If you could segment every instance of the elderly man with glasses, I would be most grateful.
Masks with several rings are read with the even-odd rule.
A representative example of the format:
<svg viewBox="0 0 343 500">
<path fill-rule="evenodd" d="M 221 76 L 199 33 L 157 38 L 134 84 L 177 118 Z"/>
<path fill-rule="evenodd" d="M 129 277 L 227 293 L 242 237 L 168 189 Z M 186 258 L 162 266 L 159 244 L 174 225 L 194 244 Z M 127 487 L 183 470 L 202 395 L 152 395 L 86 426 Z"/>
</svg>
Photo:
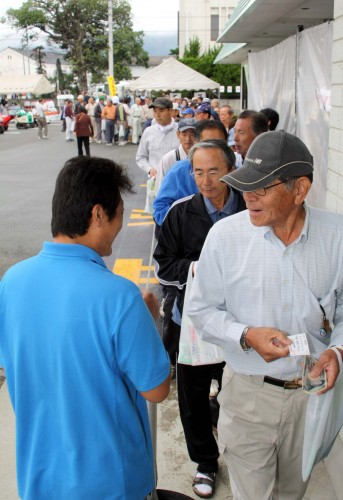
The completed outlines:
<svg viewBox="0 0 343 500">
<path fill-rule="evenodd" d="M 313 158 L 301 140 L 285 131 L 263 133 L 257 137 L 249 148 L 242 167 L 221 179 L 224 183 L 242 192 L 248 210 L 217 223 L 209 233 L 200 257 L 190 299 L 189 315 L 203 340 L 219 345 L 223 350 L 226 363 L 219 400 L 220 412 L 218 427 L 219 448 L 227 462 L 234 499 L 255 500 L 283 499 L 299 500 L 304 497 L 307 485 L 302 479 L 302 450 L 305 418 L 308 395 L 301 388 L 303 356 L 290 356 L 291 335 L 306 333 L 311 355 L 318 360 L 311 372 L 313 379 L 325 371 L 328 383 L 323 393 L 333 387 L 339 371 L 336 354 L 329 347 L 343 345 L 343 216 L 310 207 L 304 201 L 311 187 L 313 172 Z"/>
<path fill-rule="evenodd" d="M 178 201 L 171 208 L 162 224 L 154 257 L 156 264 L 156 275 L 161 284 L 177 288 L 176 308 L 174 305 L 173 321 L 179 326 L 182 313 L 188 273 L 191 265 L 195 273 L 195 267 L 208 232 L 217 221 L 245 209 L 245 204 L 241 195 L 238 191 L 220 182 L 220 178 L 234 169 L 235 157 L 225 140 L 217 140 L 213 139 L 195 144 L 188 153 L 195 182 L 199 192 Z M 180 414 L 190 459 L 198 465 L 196 474 L 193 480 L 193 489 L 196 494 L 205 498 L 212 496 L 215 488 L 215 477 L 218 467 L 218 447 L 212 431 L 212 421 L 209 398 L 211 380 L 215 372 L 220 387 L 222 374 L 223 363 L 200 366 L 177 364 L 177 380 Z"/>
</svg>

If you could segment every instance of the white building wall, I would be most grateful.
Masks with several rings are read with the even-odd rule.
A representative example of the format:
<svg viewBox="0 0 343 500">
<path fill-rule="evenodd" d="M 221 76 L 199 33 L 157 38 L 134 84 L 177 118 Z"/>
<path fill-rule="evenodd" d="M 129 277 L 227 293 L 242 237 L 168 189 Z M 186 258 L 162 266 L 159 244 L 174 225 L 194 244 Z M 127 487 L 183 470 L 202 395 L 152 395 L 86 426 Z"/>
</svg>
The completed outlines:
<svg viewBox="0 0 343 500">
<path fill-rule="evenodd" d="M 201 42 L 201 53 L 205 52 L 211 47 L 217 45 L 215 41 L 211 41 L 211 15 L 219 15 L 219 33 L 221 33 L 228 19 L 232 13 L 236 5 L 238 0 L 180 0 L 179 13 L 179 51 L 180 57 L 183 57 L 185 47 L 191 39 L 198 37 Z"/>
<path fill-rule="evenodd" d="M 37 74 L 37 62 L 31 58 L 28 57 L 11 48 L 7 48 L 0 52 L 0 76 L 17 75 L 33 75 Z M 44 67 L 48 78 L 52 78 L 56 76 L 56 65 L 52 64 L 44 63 Z M 70 73 L 70 65 L 62 65 L 61 67 L 63 72 Z"/>
<path fill-rule="evenodd" d="M 328 210 L 343 213 L 343 0 L 335 0 L 334 9 L 334 17 L 335 19 L 333 31 L 332 80 L 331 108 L 330 119 L 329 146 L 328 176 L 327 183 L 326 206 Z"/>
</svg>

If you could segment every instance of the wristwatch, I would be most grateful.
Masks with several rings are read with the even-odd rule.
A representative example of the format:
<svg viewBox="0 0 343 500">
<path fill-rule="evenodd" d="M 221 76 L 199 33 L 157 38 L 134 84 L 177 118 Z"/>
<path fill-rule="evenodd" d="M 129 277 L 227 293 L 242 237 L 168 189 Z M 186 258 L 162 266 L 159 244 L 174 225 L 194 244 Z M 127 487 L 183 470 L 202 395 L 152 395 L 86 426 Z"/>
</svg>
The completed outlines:
<svg viewBox="0 0 343 500">
<path fill-rule="evenodd" d="M 243 331 L 240 340 L 240 344 L 243 350 L 243 351 L 247 352 L 252 350 L 253 349 L 246 344 L 246 339 L 249 329 L 253 327 L 249 326 L 246 326 Z"/>
</svg>

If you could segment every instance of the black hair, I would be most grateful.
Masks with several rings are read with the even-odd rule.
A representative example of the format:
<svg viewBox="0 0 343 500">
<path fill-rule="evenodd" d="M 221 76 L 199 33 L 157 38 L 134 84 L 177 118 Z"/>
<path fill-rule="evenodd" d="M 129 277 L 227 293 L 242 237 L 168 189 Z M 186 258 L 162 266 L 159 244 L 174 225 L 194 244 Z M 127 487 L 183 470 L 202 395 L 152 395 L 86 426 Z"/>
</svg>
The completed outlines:
<svg viewBox="0 0 343 500">
<path fill-rule="evenodd" d="M 216 120 L 208 120 L 204 119 L 206 120 L 201 120 L 197 122 L 195 130 L 195 139 L 196 141 L 200 141 L 201 137 L 201 133 L 202 134 L 204 130 L 212 129 L 216 129 L 222 131 L 225 139 L 227 142 L 228 135 L 227 131 L 224 125 L 220 121 Z"/>
<path fill-rule="evenodd" d="M 115 217 L 117 208 L 121 200 L 121 194 L 133 193 L 133 182 L 123 167 L 111 160 L 98 157 L 76 156 L 67 161 L 57 177 L 52 203 L 52 213 L 51 228 L 53 237 L 60 235 L 65 235 L 71 238 L 85 235 L 89 228 L 92 210 L 95 204 L 100 204 L 111 221 Z"/>
<path fill-rule="evenodd" d="M 279 116 L 278 112 L 271 108 L 263 108 L 265 109 L 261 109 L 260 112 L 261 113 L 265 115 L 268 121 L 269 126 L 269 130 L 271 131 L 275 130 L 279 122 Z"/>
<path fill-rule="evenodd" d="M 245 110 L 240 113 L 237 119 L 245 119 L 250 118 L 251 120 L 252 125 L 252 129 L 254 133 L 256 136 L 268 131 L 268 121 L 265 115 L 260 112 L 257 112 L 253 110 Z"/>
</svg>

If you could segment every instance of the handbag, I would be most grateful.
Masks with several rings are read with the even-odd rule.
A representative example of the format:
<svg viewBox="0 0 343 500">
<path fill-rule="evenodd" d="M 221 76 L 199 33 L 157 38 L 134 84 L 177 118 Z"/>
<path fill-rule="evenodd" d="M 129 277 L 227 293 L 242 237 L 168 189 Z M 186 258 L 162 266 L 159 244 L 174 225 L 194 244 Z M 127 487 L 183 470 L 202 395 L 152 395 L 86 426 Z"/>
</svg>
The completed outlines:
<svg viewBox="0 0 343 500">
<path fill-rule="evenodd" d="M 152 215 L 153 215 L 154 211 L 153 205 L 155 198 L 155 187 L 156 181 L 155 177 L 150 177 L 147 182 L 147 189 L 146 202 L 144 212 L 148 213 Z"/>
<path fill-rule="evenodd" d="M 340 370 L 333 388 L 321 395 L 314 394 L 309 396 L 306 415 L 304 435 L 302 463 L 302 477 L 305 482 L 310 476 L 314 466 L 328 456 L 339 432 L 343 425 L 343 384 L 342 361 L 342 356 L 339 350 L 333 347 L 338 359 Z"/>
<path fill-rule="evenodd" d="M 224 362 L 224 357 L 221 348 L 220 348 L 214 344 L 207 342 L 201 339 L 187 313 L 190 298 L 190 294 L 193 281 L 192 264 L 189 269 L 186 287 L 182 317 L 179 347 L 178 363 L 187 365 L 196 366 L 219 363 Z"/>
<path fill-rule="evenodd" d="M 101 121 L 101 129 L 102 131 L 106 131 L 106 121 L 107 120 L 103 119 Z"/>
</svg>

